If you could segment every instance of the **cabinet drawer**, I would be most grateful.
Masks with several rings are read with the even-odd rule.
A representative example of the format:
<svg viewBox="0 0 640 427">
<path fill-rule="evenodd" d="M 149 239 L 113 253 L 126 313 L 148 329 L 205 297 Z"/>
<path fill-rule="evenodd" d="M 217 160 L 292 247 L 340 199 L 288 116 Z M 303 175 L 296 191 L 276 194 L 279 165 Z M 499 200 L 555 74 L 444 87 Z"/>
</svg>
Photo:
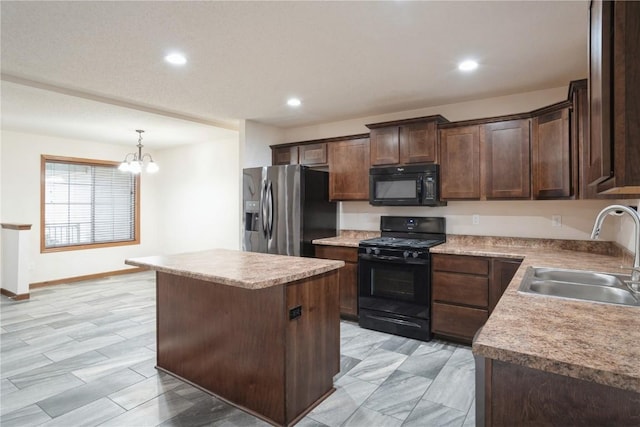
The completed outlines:
<svg viewBox="0 0 640 427">
<path fill-rule="evenodd" d="M 303 165 L 322 165 L 327 164 L 327 143 L 321 143 L 315 144 L 303 145 L 299 147 L 299 163 Z"/>
<path fill-rule="evenodd" d="M 483 326 L 488 317 L 488 311 L 484 310 L 438 303 L 433 303 L 432 324 L 432 332 L 438 334 L 449 335 L 470 340 L 472 339 L 478 329 Z"/>
<path fill-rule="evenodd" d="M 322 245 L 315 245 L 315 256 L 318 258 L 338 260 L 342 260 L 348 262 L 352 262 L 357 263 L 358 257 L 357 248 Z"/>
<path fill-rule="evenodd" d="M 488 307 L 488 289 L 489 278 L 483 277 L 454 273 L 442 272 L 433 272 L 433 301 L 447 302 L 475 306 L 484 308 Z"/>
<path fill-rule="evenodd" d="M 458 255 L 446 255 L 434 254 L 432 260 L 433 271 L 434 270 L 481 275 L 489 275 L 489 259 L 482 257 Z"/>
</svg>

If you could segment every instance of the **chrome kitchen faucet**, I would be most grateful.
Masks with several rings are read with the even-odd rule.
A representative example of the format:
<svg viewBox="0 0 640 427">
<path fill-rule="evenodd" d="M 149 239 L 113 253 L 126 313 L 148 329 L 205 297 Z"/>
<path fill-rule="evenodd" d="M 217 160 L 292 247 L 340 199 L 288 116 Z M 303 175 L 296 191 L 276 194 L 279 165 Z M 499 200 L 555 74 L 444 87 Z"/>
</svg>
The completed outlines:
<svg viewBox="0 0 640 427">
<path fill-rule="evenodd" d="M 632 290 L 636 292 L 640 291 L 640 214 L 635 210 L 629 207 L 621 205 L 611 205 L 606 207 L 597 215 L 591 237 L 591 239 L 597 239 L 599 235 L 604 220 L 607 215 L 621 216 L 625 213 L 629 214 L 632 218 L 635 224 L 635 253 L 634 264 L 629 285 Z"/>
</svg>

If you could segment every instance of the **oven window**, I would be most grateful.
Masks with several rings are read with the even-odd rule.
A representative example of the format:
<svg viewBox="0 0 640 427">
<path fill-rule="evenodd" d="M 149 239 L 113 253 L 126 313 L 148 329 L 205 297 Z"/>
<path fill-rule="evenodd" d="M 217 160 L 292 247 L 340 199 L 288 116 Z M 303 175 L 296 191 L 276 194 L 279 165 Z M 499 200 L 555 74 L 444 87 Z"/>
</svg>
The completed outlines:
<svg viewBox="0 0 640 427">
<path fill-rule="evenodd" d="M 399 300 L 415 302 L 414 289 L 414 273 L 413 269 L 402 271 L 386 269 L 379 267 L 372 267 L 371 274 L 371 296 L 374 296 Z"/>
<path fill-rule="evenodd" d="M 384 181 L 380 180 L 375 183 L 375 199 L 412 199 L 417 198 L 416 180 L 414 178 L 410 180 L 394 180 Z"/>
</svg>

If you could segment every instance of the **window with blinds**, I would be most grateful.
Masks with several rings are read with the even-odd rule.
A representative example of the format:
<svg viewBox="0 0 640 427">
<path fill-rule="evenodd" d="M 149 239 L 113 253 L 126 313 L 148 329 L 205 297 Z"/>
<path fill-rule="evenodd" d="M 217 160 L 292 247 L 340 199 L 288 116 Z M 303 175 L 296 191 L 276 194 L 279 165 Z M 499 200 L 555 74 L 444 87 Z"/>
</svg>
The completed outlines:
<svg viewBox="0 0 640 427">
<path fill-rule="evenodd" d="M 95 160 L 46 156 L 42 156 L 42 210 L 41 251 L 68 250 L 139 243 L 139 176 L 118 170 L 118 163 Z"/>
</svg>

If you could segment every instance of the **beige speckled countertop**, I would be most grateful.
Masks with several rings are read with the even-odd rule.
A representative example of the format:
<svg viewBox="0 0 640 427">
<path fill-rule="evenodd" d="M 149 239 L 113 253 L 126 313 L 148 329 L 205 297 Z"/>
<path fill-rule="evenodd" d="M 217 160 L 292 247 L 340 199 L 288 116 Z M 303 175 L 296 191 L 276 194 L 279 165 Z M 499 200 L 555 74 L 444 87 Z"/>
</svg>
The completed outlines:
<svg viewBox="0 0 640 427">
<path fill-rule="evenodd" d="M 312 241 L 313 244 L 322 245 L 333 246 L 352 247 L 357 248 L 361 240 L 369 239 L 371 238 L 380 237 L 380 232 L 374 231 L 341 230 L 339 236 L 328 238 L 316 239 Z"/>
<path fill-rule="evenodd" d="M 517 290 L 528 267 L 539 266 L 579 269 L 628 274 L 621 266 L 631 266 L 630 260 L 600 242 L 552 241 L 521 239 L 459 238 L 448 236 L 448 243 L 432 248 L 432 252 L 437 253 L 518 258 L 523 258 L 523 262 L 498 304 L 472 345 L 474 354 L 520 365 L 633 391 L 640 392 L 640 307 L 630 307 L 611 304 L 577 301 L 519 293 Z"/>
<path fill-rule="evenodd" d="M 519 293 L 517 290 L 528 267 L 538 266 L 590 270 L 623 274 L 629 273 L 620 266 L 632 266 L 632 258 L 609 242 L 556 240 L 447 235 L 447 243 L 431 248 L 432 253 L 467 255 L 524 259 L 522 264 L 473 345 L 473 352 L 477 355 L 629 390 L 640 392 L 640 308 L 584 301 L 577 301 Z M 377 236 L 376 232 L 357 232 L 347 231 L 337 237 L 314 240 L 314 244 L 357 247 L 360 240 Z"/>
<path fill-rule="evenodd" d="M 145 267 L 162 272 L 249 289 L 260 289 L 280 285 L 328 272 L 344 266 L 344 262 L 331 260 L 276 255 L 220 249 L 215 249 L 206 251 L 128 259 L 124 262 L 129 265 Z"/>
</svg>

